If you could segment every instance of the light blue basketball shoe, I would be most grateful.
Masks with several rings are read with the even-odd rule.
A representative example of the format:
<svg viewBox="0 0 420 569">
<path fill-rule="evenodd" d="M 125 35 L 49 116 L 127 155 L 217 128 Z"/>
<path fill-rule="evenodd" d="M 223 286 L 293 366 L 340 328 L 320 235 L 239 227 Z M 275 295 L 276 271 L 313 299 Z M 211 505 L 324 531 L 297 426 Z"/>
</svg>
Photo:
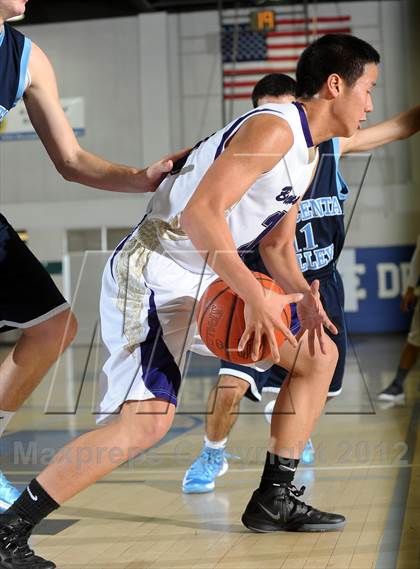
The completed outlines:
<svg viewBox="0 0 420 569">
<path fill-rule="evenodd" d="M 314 463 L 315 457 L 315 450 L 312 442 L 311 439 L 309 439 L 302 453 L 301 457 L 301 461 L 305 464 L 309 465 Z"/>
<path fill-rule="evenodd" d="M 215 487 L 215 479 L 225 474 L 229 468 L 224 449 L 213 449 L 204 445 L 198 457 L 189 468 L 185 474 L 182 485 L 183 492 L 187 494 L 196 493 L 205 493 L 213 491 Z"/>
<path fill-rule="evenodd" d="M 20 496 L 21 492 L 15 488 L 0 470 L 0 512 L 7 510 L 17 499 Z"/>
</svg>

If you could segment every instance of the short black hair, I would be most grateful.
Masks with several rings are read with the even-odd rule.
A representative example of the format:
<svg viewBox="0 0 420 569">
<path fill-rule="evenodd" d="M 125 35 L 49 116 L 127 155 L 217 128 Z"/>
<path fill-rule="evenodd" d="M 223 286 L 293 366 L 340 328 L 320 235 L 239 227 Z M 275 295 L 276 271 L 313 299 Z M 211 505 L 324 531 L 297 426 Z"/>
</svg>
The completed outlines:
<svg viewBox="0 0 420 569">
<path fill-rule="evenodd" d="M 303 51 L 298 62 L 296 74 L 297 84 L 297 97 L 310 98 L 317 94 L 330 75 L 336 72 L 350 88 L 364 72 L 365 65 L 370 63 L 379 64 L 380 60 L 380 55 L 370 44 L 355 36 L 346 34 L 327 34 L 314 41 Z"/>
<path fill-rule="evenodd" d="M 278 97 L 284 95 L 291 95 L 296 96 L 296 81 L 291 77 L 285 74 L 279 73 L 272 73 L 265 76 L 256 83 L 252 92 L 252 100 L 254 108 L 258 106 L 258 100 L 266 96 Z"/>
</svg>

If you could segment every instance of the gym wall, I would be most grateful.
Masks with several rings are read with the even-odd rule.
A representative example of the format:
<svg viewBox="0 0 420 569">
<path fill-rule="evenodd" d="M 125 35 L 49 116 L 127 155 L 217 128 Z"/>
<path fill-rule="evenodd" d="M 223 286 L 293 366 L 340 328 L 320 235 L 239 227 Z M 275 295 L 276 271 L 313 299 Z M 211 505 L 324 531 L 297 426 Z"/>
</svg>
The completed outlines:
<svg viewBox="0 0 420 569">
<path fill-rule="evenodd" d="M 62 97 L 84 97 L 86 135 L 79 140 L 85 148 L 114 161 L 141 166 L 161 157 L 170 150 L 191 145 L 222 126 L 221 76 L 219 21 L 217 11 L 180 14 L 155 13 L 138 17 L 22 27 L 22 31 L 44 49 L 54 65 Z M 142 217 L 148 198 L 142 195 L 124 195 L 85 188 L 62 180 L 53 167 L 39 141 L 0 142 L 0 208 L 16 227 L 28 230 L 31 248 L 43 260 L 61 260 L 66 229 L 97 227 L 118 227 L 134 225 Z M 418 158 L 419 141 L 395 143 L 375 152 L 348 233 L 347 246 L 351 248 L 403 246 L 413 244 L 420 226 L 420 170 Z M 375 109 L 368 122 L 375 123 L 397 113 L 418 101 L 419 89 L 417 74 L 419 54 L 413 48 L 416 42 L 415 21 L 410 10 L 416 11 L 415 2 L 392 1 L 318 3 L 316 15 L 350 15 L 353 33 L 371 42 L 380 51 L 382 59 L 379 82 L 374 94 Z M 343 164 L 343 171 L 352 189 L 356 191 L 365 156 Z M 248 101 L 235 102 L 228 114 L 237 115 L 251 107 Z M 404 285 L 401 277 L 398 289 Z"/>
</svg>

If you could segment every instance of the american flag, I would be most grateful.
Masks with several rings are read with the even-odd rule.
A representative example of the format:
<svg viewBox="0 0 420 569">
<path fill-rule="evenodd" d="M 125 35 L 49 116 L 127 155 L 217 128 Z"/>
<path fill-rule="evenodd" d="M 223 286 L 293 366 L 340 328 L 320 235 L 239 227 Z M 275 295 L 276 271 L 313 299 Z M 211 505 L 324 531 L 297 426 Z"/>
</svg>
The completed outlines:
<svg viewBox="0 0 420 569">
<path fill-rule="evenodd" d="M 351 33 L 351 17 L 344 15 L 313 17 L 315 18 L 282 17 L 280 12 L 276 12 L 275 25 L 274 31 L 253 31 L 251 27 L 250 12 L 240 11 L 242 13 L 224 17 L 222 28 L 223 84 L 224 99 L 250 99 L 252 90 L 256 82 L 267 73 L 286 73 L 294 76 L 299 55 L 307 45 L 307 40 L 312 41 L 318 37 L 328 33 Z"/>
</svg>

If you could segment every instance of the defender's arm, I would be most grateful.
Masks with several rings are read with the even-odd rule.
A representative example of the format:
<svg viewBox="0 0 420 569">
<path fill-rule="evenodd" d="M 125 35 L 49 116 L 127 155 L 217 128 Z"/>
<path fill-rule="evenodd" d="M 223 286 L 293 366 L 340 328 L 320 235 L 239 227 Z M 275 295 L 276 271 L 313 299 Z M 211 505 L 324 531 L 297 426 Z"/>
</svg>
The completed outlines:
<svg viewBox="0 0 420 569">
<path fill-rule="evenodd" d="M 370 150 L 391 142 L 408 138 L 420 130 L 420 104 L 409 110 L 376 125 L 358 130 L 351 138 L 340 138 L 340 149 L 342 154 L 352 152 L 361 152 Z"/>
</svg>

